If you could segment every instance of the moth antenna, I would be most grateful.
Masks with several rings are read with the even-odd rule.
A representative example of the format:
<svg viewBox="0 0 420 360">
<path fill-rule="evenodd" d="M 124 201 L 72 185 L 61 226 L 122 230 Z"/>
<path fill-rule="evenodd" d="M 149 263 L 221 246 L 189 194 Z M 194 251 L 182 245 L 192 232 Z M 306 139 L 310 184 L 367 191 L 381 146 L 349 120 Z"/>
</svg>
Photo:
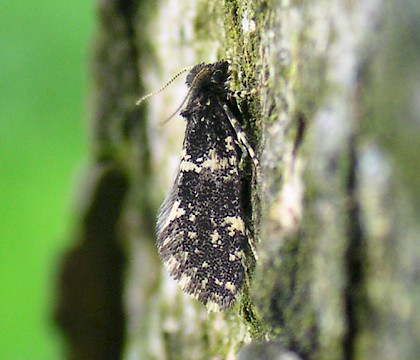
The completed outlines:
<svg viewBox="0 0 420 360">
<path fill-rule="evenodd" d="M 145 95 L 136 101 L 136 105 L 139 106 L 142 102 L 151 97 L 161 92 L 166 88 L 177 78 L 182 74 L 187 71 L 189 71 L 195 66 L 191 66 L 183 68 L 181 71 L 180 71 L 174 76 L 163 86 L 157 90 Z M 171 118 L 176 114 L 176 113 L 171 116 Z M 177 112 L 179 110 L 178 108 Z"/>
<path fill-rule="evenodd" d="M 195 88 L 195 84 L 199 82 L 203 75 L 203 73 L 207 73 L 210 71 L 205 67 L 203 67 L 194 77 L 194 78 L 191 84 L 188 92 L 184 98 L 182 102 L 178 107 L 168 118 L 161 122 L 160 121 L 160 125 L 164 125 L 165 124 L 173 118 L 180 110 L 191 95 Z M 186 68 L 182 71 L 175 76 L 178 76 L 184 72 L 184 71 L 191 70 L 194 66 L 193 66 Z M 172 78 L 168 84 L 174 80 Z"/>
<path fill-rule="evenodd" d="M 189 98 L 192 91 L 192 88 L 190 88 L 187 94 L 184 98 L 182 102 L 178 107 L 168 118 L 163 121 L 162 121 L 158 124 L 163 125 L 170 121 L 180 110 L 184 105 L 188 98 Z"/>
</svg>

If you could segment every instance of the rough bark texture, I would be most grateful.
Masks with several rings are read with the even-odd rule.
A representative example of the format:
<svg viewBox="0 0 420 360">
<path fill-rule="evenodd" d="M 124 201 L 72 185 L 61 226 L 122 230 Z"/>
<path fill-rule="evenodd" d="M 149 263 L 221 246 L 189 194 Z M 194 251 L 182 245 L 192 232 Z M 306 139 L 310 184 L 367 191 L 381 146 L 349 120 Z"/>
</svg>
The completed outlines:
<svg viewBox="0 0 420 360">
<path fill-rule="evenodd" d="M 69 359 L 115 359 L 119 350 L 123 359 L 417 359 L 420 352 L 420 235 L 420 178 L 419 173 L 420 135 L 420 5 L 415 1 L 280 1 L 144 1 L 126 1 L 101 1 L 98 5 L 99 26 L 95 41 L 92 115 L 93 155 L 89 191 L 95 195 L 84 198 L 78 233 L 79 242 L 64 264 L 58 318 L 69 340 Z M 158 258 L 154 242 L 155 213 L 171 183 L 179 160 L 184 124 L 177 117 L 164 126 L 157 125 L 178 107 L 186 93 L 182 80 L 148 101 L 145 107 L 135 107 L 135 98 L 158 88 L 183 67 L 203 61 L 208 62 L 223 58 L 230 60 L 233 68 L 232 90 L 258 87 L 258 94 L 240 104 L 247 118 L 247 130 L 261 161 L 261 180 L 252 195 L 259 256 L 251 286 L 230 313 L 210 313 L 194 300 L 181 293 L 177 285 L 169 279 Z M 80 264 L 92 264 L 82 274 Z M 124 279 L 125 295 L 119 290 Z M 74 336 L 86 330 L 86 337 Z M 77 293 L 69 289 L 87 289 Z M 102 313 L 101 321 L 94 316 Z"/>
</svg>

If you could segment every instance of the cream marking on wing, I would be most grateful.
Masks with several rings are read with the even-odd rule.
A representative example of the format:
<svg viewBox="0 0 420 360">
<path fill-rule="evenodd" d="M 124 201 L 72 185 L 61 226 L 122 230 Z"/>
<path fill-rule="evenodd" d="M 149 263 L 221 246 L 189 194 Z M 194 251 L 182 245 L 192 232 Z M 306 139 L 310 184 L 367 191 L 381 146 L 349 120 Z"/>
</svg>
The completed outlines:
<svg viewBox="0 0 420 360">
<path fill-rule="evenodd" d="M 229 136 L 225 138 L 226 146 L 225 144 L 226 149 L 228 152 L 231 151 L 235 150 L 233 146 L 233 140 L 232 136 Z"/>
<path fill-rule="evenodd" d="M 230 282 L 229 281 L 225 283 L 225 288 L 230 291 L 234 294 L 236 293 L 236 286 Z"/>
<path fill-rule="evenodd" d="M 188 232 L 188 238 L 192 239 L 196 239 L 197 237 L 197 233 L 195 232 Z"/>
<path fill-rule="evenodd" d="M 175 201 L 172 207 L 168 217 L 165 223 L 162 228 L 162 231 L 173 221 L 177 218 L 181 217 L 182 216 L 186 213 L 184 209 L 180 207 L 181 202 L 178 200 L 176 201 Z"/>
<path fill-rule="evenodd" d="M 228 159 L 219 157 L 216 151 L 216 149 L 210 149 L 206 155 L 205 157 L 206 159 L 207 160 L 203 161 L 202 166 L 204 168 L 212 170 L 210 171 L 215 171 L 223 169 L 226 169 L 228 166 Z"/>
<path fill-rule="evenodd" d="M 221 238 L 220 235 L 216 229 L 211 236 L 211 242 L 214 244 L 218 243 L 220 238 Z"/>
<path fill-rule="evenodd" d="M 222 225 L 230 225 L 229 228 L 229 234 L 230 236 L 234 236 L 235 235 L 235 231 L 238 231 L 245 235 L 245 225 L 242 219 L 238 217 L 226 217 L 223 222 Z"/>
<path fill-rule="evenodd" d="M 180 171 L 183 172 L 193 171 L 197 173 L 200 173 L 202 169 L 202 167 L 190 161 L 182 160 L 180 164 Z"/>
</svg>

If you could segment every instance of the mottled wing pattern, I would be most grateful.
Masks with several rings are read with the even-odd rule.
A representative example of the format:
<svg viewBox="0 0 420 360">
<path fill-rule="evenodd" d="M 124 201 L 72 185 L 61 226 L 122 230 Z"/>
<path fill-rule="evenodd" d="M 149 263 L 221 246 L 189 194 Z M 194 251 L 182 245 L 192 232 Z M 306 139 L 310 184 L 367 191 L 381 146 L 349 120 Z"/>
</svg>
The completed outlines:
<svg viewBox="0 0 420 360">
<path fill-rule="evenodd" d="M 226 98 L 221 97 L 222 88 L 202 88 L 193 95 L 182 115 L 186 118 L 187 123 L 182 155 L 178 174 L 171 191 L 161 207 L 158 218 L 158 247 L 159 253 L 168 271 L 181 285 L 184 291 L 190 294 L 213 310 L 224 310 L 232 305 L 244 282 L 248 249 L 248 237 L 241 200 L 241 187 L 239 163 L 242 155 L 241 149 L 238 145 L 237 134 L 222 106 L 230 106 Z M 193 86 L 202 86 L 201 80 Z"/>
</svg>

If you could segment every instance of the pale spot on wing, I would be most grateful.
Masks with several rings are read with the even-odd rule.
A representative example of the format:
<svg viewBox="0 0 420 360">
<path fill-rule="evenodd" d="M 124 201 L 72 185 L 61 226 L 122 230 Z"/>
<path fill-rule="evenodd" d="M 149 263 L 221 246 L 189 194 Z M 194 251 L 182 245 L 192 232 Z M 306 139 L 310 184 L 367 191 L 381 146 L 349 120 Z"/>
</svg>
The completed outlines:
<svg viewBox="0 0 420 360">
<path fill-rule="evenodd" d="M 166 266 L 170 273 L 172 273 L 176 270 L 178 270 L 181 264 L 179 262 L 174 256 L 170 256 L 165 262 Z"/>
<path fill-rule="evenodd" d="M 211 311 L 216 312 L 220 312 L 221 310 L 219 304 L 213 301 L 208 301 L 206 304 L 207 307 L 209 312 Z"/>
<path fill-rule="evenodd" d="M 190 161 L 182 160 L 180 164 L 180 171 L 183 172 L 193 171 L 197 173 L 200 173 L 202 169 L 201 166 L 199 166 L 196 164 Z"/>
<path fill-rule="evenodd" d="M 182 216 L 186 213 L 184 209 L 181 207 L 180 206 L 181 202 L 178 200 L 176 201 L 175 201 L 172 207 L 167 220 L 162 228 L 163 229 L 164 229 L 173 221 L 177 218 L 181 217 Z"/>
<path fill-rule="evenodd" d="M 195 232 L 188 232 L 188 237 L 191 239 L 196 239 L 197 237 L 197 233 Z"/>
<path fill-rule="evenodd" d="M 236 293 L 236 286 L 230 282 L 228 281 L 227 283 L 226 281 L 225 288 L 230 291 L 234 294 Z"/>
<path fill-rule="evenodd" d="M 181 278 L 179 279 L 179 283 L 182 288 L 183 289 L 187 288 L 190 283 L 192 282 L 192 278 L 189 276 L 185 274 L 182 274 Z"/>
<path fill-rule="evenodd" d="M 211 236 L 211 241 L 213 244 L 217 244 L 218 243 L 220 238 L 221 238 L 220 235 L 216 229 Z"/>
<path fill-rule="evenodd" d="M 229 164 L 228 165 L 229 160 L 226 158 L 221 158 L 217 153 L 216 149 L 210 149 L 206 155 L 205 156 L 205 161 L 203 161 L 202 166 L 204 168 L 212 170 L 210 171 L 215 171 L 228 168 Z"/>
<path fill-rule="evenodd" d="M 229 225 L 229 234 L 230 236 L 234 236 L 235 235 L 235 231 L 238 231 L 245 235 L 245 225 L 243 221 L 240 217 L 226 217 L 223 222 L 222 225 Z"/>
<path fill-rule="evenodd" d="M 215 280 L 215 284 L 219 286 L 222 286 L 223 284 L 223 282 L 216 278 Z"/>
<path fill-rule="evenodd" d="M 235 150 L 233 146 L 233 140 L 232 136 L 229 136 L 225 138 L 226 145 L 225 145 L 227 152 L 229 152 Z"/>
</svg>

